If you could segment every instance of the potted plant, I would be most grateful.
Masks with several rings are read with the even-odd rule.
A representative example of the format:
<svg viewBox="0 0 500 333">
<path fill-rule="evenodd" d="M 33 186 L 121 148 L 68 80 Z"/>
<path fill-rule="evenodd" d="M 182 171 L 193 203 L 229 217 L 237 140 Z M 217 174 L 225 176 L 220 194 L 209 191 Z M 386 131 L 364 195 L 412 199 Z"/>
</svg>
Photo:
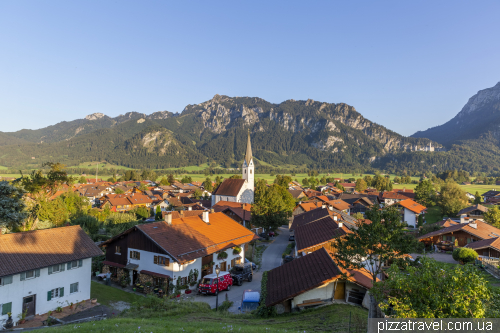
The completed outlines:
<svg viewBox="0 0 500 333">
<path fill-rule="evenodd" d="M 11 316 L 12 316 L 12 313 L 11 312 L 7 312 L 8 318 L 5 323 L 4 325 L 5 329 L 9 329 L 12 328 L 14 323 Z"/>
<path fill-rule="evenodd" d="M 218 260 L 222 260 L 227 258 L 228 256 L 227 252 L 223 251 L 225 252 L 220 252 L 217 257 Z"/>
<path fill-rule="evenodd" d="M 97 299 L 96 298 L 92 298 L 91 300 L 91 304 L 96 304 L 97 303 Z"/>
<path fill-rule="evenodd" d="M 17 322 L 20 324 L 24 324 L 26 321 L 26 317 L 28 309 L 25 309 L 25 310 L 21 312 L 18 316 L 19 321 Z"/>
<path fill-rule="evenodd" d="M 74 303 L 72 301 L 69 306 L 70 309 L 74 309 L 73 308 Z"/>
</svg>

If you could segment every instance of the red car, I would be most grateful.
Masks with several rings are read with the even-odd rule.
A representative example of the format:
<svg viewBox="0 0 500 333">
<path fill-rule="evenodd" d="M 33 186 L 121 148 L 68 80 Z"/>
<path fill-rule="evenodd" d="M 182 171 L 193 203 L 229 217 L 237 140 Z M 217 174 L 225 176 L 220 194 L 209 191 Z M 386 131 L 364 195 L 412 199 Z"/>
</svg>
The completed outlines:
<svg viewBox="0 0 500 333">
<path fill-rule="evenodd" d="M 202 280 L 199 285 L 198 289 L 198 293 L 203 294 L 213 294 L 217 295 L 218 291 L 229 290 L 233 284 L 233 280 L 229 272 L 220 272 L 219 277 L 219 287 L 217 291 L 217 278 L 216 274 L 206 275 Z"/>
</svg>

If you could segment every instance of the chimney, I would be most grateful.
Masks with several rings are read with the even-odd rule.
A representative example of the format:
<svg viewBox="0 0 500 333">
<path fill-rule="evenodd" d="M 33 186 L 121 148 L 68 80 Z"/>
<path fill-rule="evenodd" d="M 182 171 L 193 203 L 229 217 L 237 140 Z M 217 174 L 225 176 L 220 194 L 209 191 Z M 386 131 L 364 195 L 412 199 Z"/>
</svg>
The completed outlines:
<svg viewBox="0 0 500 333">
<path fill-rule="evenodd" d="M 466 215 L 467 214 L 462 214 L 460 217 L 460 223 L 466 223 L 465 219 Z"/>
<path fill-rule="evenodd" d="M 468 224 L 468 225 L 473 228 L 477 229 L 477 222 L 475 221 L 471 222 Z"/>
<path fill-rule="evenodd" d="M 167 212 L 165 215 L 164 219 L 167 224 L 170 225 L 172 224 L 172 214 L 171 212 Z"/>
<path fill-rule="evenodd" d="M 207 211 L 203 211 L 202 216 L 202 220 L 206 223 L 208 224 L 209 222 L 209 212 Z"/>
<path fill-rule="evenodd" d="M 179 213 L 180 217 L 182 218 L 184 215 L 183 210 L 180 210 Z"/>
<path fill-rule="evenodd" d="M 343 227 L 343 222 L 338 222 L 338 227 L 341 228 Z"/>
<path fill-rule="evenodd" d="M 329 208 L 332 212 L 333 210 L 333 206 L 330 205 Z"/>
<path fill-rule="evenodd" d="M 327 207 L 326 203 L 322 203 L 322 209 L 326 209 Z"/>
<path fill-rule="evenodd" d="M 338 219 L 336 215 L 333 216 L 334 221 L 337 221 Z"/>
<path fill-rule="evenodd" d="M 192 207 L 190 205 L 188 208 L 188 211 L 191 211 L 192 209 Z"/>
</svg>

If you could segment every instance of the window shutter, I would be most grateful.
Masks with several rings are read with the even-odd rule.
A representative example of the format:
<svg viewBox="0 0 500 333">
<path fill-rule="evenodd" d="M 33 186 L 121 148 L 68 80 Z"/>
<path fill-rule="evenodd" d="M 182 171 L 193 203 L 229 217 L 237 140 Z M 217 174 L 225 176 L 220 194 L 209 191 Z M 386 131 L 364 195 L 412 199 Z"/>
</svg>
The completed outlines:
<svg viewBox="0 0 500 333">
<path fill-rule="evenodd" d="M 154 256 L 154 264 L 158 264 L 158 256 Z"/>
<path fill-rule="evenodd" d="M 67 265 L 67 269 L 70 270 L 71 268 L 71 262 L 68 262 Z"/>
<path fill-rule="evenodd" d="M 35 272 L 35 277 L 40 277 L 40 269 L 36 269 Z"/>
<path fill-rule="evenodd" d="M 8 302 L 10 303 L 6 303 L 2 305 L 2 315 L 6 315 L 8 312 L 12 312 L 11 310 L 12 306 L 12 302 Z"/>
<path fill-rule="evenodd" d="M 64 287 L 63 287 L 59 289 L 61 290 L 60 291 L 59 296 L 62 297 L 64 296 Z"/>
<path fill-rule="evenodd" d="M 25 280 L 26 274 L 25 272 L 24 272 L 20 274 L 20 280 L 23 281 Z"/>
<path fill-rule="evenodd" d="M 60 271 L 64 271 L 65 270 L 65 266 L 66 265 L 62 264 L 60 266 Z"/>
<path fill-rule="evenodd" d="M 132 258 L 132 255 L 133 251 L 130 251 L 130 258 Z"/>
<path fill-rule="evenodd" d="M 47 296 L 47 301 L 50 301 L 52 297 L 52 291 L 48 291 Z"/>
<path fill-rule="evenodd" d="M 452 239 L 450 240 L 454 241 L 455 240 L 455 236 L 452 236 Z"/>
<path fill-rule="evenodd" d="M 169 258 L 166 258 L 165 261 L 165 266 L 169 266 Z"/>
<path fill-rule="evenodd" d="M 52 266 L 49 266 L 48 269 L 48 273 L 49 275 L 52 274 Z"/>
<path fill-rule="evenodd" d="M 83 260 L 79 260 L 78 267 L 82 267 L 83 263 Z"/>
</svg>

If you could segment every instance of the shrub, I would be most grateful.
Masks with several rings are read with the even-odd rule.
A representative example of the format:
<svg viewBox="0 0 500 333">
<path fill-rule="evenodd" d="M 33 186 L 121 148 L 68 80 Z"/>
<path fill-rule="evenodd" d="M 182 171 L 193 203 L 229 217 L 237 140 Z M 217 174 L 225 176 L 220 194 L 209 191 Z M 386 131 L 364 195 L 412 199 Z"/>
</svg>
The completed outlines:
<svg viewBox="0 0 500 333">
<path fill-rule="evenodd" d="M 268 307 L 265 305 L 267 296 L 267 285 L 268 271 L 267 271 L 263 273 L 263 274 L 261 282 L 261 288 L 260 303 L 258 308 L 257 309 L 257 315 L 260 317 L 266 318 L 276 316 L 276 309 L 273 307 Z"/>
<path fill-rule="evenodd" d="M 223 303 L 218 307 L 218 311 L 228 311 L 229 309 L 233 304 L 233 302 L 229 301 L 223 301 Z"/>
<path fill-rule="evenodd" d="M 457 248 L 453 251 L 452 255 L 454 260 L 458 261 L 462 261 L 463 263 L 467 263 L 472 262 L 476 260 L 478 256 L 478 254 L 475 250 L 468 248 Z"/>
</svg>

